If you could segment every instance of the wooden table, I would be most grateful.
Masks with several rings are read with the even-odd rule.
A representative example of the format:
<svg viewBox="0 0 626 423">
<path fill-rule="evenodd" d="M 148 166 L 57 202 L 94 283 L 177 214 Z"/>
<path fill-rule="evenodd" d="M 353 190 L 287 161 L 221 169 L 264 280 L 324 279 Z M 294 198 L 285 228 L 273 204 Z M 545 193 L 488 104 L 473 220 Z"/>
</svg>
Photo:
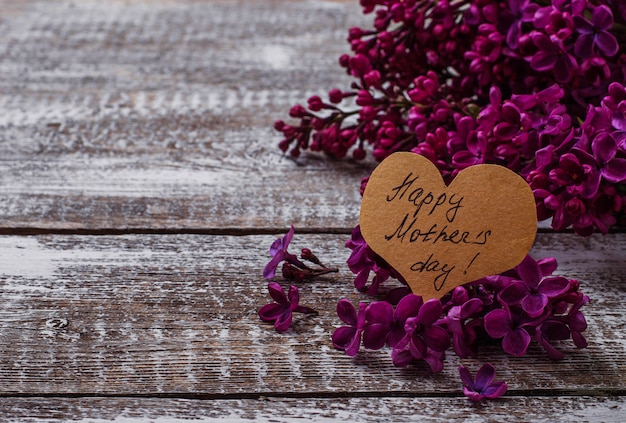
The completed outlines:
<svg viewBox="0 0 626 423">
<path fill-rule="evenodd" d="M 0 421 L 188 421 L 284 421 L 301 417 L 305 421 L 449 421 L 456 418 L 472 421 L 626 421 L 625 254 L 626 236 L 623 232 L 585 237 L 542 230 L 531 253 L 537 257 L 557 256 L 560 274 L 580 280 L 581 289 L 593 299 L 587 307 L 589 349 L 579 350 L 565 343 L 566 359 L 553 363 L 535 344 L 522 359 L 486 348 L 477 359 L 461 360 L 450 352 L 443 372 L 433 375 L 421 367 L 394 368 L 387 350 L 361 353 L 353 360 L 331 346 L 330 335 L 340 322 L 334 311 L 338 298 L 367 299 L 354 291 L 344 243 L 359 216 L 359 179 L 371 171 L 372 163 L 335 162 L 305 154 L 296 162 L 279 154 L 273 120 L 286 117 L 289 106 L 333 87 L 346 87 L 350 81 L 336 63 L 348 46 L 345 39 L 349 26 L 368 25 L 370 18 L 362 16 L 357 1 L 285 0 L 162 0 L 1 1 L 0 33 Z M 293 223 L 297 229 L 293 247 L 310 247 L 340 272 L 300 286 L 302 303 L 320 310 L 317 316 L 298 316 L 291 331 L 281 334 L 259 319 L 255 311 L 269 300 L 261 271 L 268 258 L 268 246 Z M 492 362 L 510 386 L 506 397 L 477 406 L 463 397 L 457 367 L 461 362 L 475 371 L 483 362 Z"/>
</svg>

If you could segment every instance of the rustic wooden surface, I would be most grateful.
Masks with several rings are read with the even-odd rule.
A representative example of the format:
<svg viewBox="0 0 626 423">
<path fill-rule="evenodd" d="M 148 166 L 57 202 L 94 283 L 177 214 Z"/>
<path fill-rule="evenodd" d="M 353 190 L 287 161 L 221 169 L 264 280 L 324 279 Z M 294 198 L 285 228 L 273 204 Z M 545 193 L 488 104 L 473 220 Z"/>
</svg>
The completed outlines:
<svg viewBox="0 0 626 423">
<path fill-rule="evenodd" d="M 350 25 L 367 25 L 356 0 L 159 1 L 145 0 L 0 1 L 0 277 L 0 421 L 292 421 L 383 421 L 626 421 L 626 374 L 625 353 L 626 233 L 584 238 L 565 233 L 540 233 L 532 252 L 536 257 L 553 256 L 560 261 L 559 274 L 578 279 L 592 301 L 587 307 L 589 349 L 578 350 L 564 342 L 565 360 L 553 363 L 536 345 L 521 359 L 486 348 L 477 359 L 461 360 L 449 353 L 444 371 L 434 376 L 421 367 L 395 369 L 387 351 L 366 352 L 352 359 L 331 347 L 330 334 L 340 324 L 334 309 L 338 298 L 366 299 L 353 291 L 344 243 L 359 214 L 358 180 L 371 171 L 371 163 L 332 162 L 310 154 L 294 161 L 279 154 L 272 120 L 285 117 L 289 107 L 311 95 L 350 83 L 335 61 L 346 50 L 345 36 Z M 293 249 L 307 246 L 341 271 L 301 286 L 302 303 L 320 310 L 318 316 L 297 316 L 292 330 L 281 335 L 257 318 L 256 311 L 268 298 L 261 274 L 272 240 L 293 224 L 298 228 Z M 509 394 L 497 401 L 476 406 L 463 397 L 456 368 L 461 363 L 475 369 L 488 360 L 509 384 Z"/>
</svg>

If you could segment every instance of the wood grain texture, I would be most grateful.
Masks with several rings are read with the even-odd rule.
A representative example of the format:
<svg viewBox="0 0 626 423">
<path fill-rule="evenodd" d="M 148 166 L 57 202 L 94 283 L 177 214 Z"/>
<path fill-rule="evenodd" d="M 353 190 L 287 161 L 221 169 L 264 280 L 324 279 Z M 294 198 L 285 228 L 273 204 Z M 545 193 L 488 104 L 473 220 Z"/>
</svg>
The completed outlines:
<svg viewBox="0 0 626 423">
<path fill-rule="evenodd" d="M 580 280 L 582 290 L 593 300 L 586 308 L 589 348 L 577 351 L 569 341 L 558 346 L 568 354 L 562 362 L 554 363 L 535 344 L 524 358 L 509 357 L 494 347 L 486 347 L 476 360 L 460 360 L 450 352 L 443 372 L 432 376 L 423 365 L 401 370 L 392 365 L 388 350 L 363 352 L 353 360 L 331 346 L 330 337 L 334 328 L 341 324 L 334 311 L 338 298 L 370 300 L 354 292 L 351 275 L 344 264 L 348 254 L 342 235 L 296 235 L 293 248 L 309 246 L 326 261 L 341 268 L 337 275 L 301 285 L 301 303 L 319 310 L 319 316 L 296 316 L 293 329 L 283 335 L 258 319 L 255 311 L 269 300 L 261 273 L 273 236 L 241 236 L 159 235 L 0 237 L 0 308 L 1 394 L 90 395 L 203 395 L 208 397 L 274 395 L 329 395 L 362 394 L 386 396 L 396 394 L 432 395 L 459 394 L 457 367 L 461 362 L 475 369 L 488 360 L 498 368 L 498 377 L 507 380 L 512 391 L 546 395 L 579 393 L 623 395 L 626 388 L 624 313 L 626 309 L 619 293 L 626 289 L 623 235 L 583 238 L 573 235 L 541 234 L 533 253 L 538 257 L 556 255 L 562 262 L 558 273 Z"/>
<path fill-rule="evenodd" d="M 368 174 L 371 164 L 358 165 L 322 160 L 315 155 L 292 161 L 278 151 L 279 133 L 272 129 L 274 119 L 287 119 L 290 106 L 335 87 L 347 88 L 350 80 L 336 61 L 349 48 L 345 40 L 349 26 L 363 20 L 357 2 L 291 1 L 106 1 L 89 0 L 77 2 L 46 1 L 0 2 L 3 12 L 0 34 L 0 132 L 0 227 L 13 228 L 137 230 L 141 229 L 196 230 L 200 228 L 276 228 L 291 223 L 317 228 L 348 228 L 354 226 L 358 213 L 360 178 Z"/>
<path fill-rule="evenodd" d="M 0 399 L 0 413 L 6 423 L 20 422 L 25 423 L 42 421 L 51 422 L 79 421 L 96 423 L 101 421 L 146 423 L 219 422 L 246 422 L 275 423 L 299 421 L 325 423 L 334 421 L 357 422 L 438 422 L 447 423 L 452 421 L 501 423 L 524 421 L 566 423 L 584 423 L 588 422 L 621 423 L 626 409 L 626 400 L 622 397 L 609 398 L 587 397 L 558 397 L 508 397 L 486 404 L 473 404 L 465 398 L 444 398 L 436 397 L 414 398 L 271 398 L 228 400 L 202 400 L 115 398 L 58 399 L 52 398 Z"/>
<path fill-rule="evenodd" d="M 362 352 L 353 360 L 331 346 L 330 335 L 341 324 L 334 311 L 338 298 L 371 301 L 354 290 L 346 262 L 345 233 L 356 224 L 359 210 L 359 180 L 373 169 L 372 162 L 331 161 L 310 153 L 295 161 L 279 154 L 273 120 L 287 117 L 289 107 L 309 97 L 352 82 L 337 65 L 350 25 L 368 26 L 372 17 L 362 17 L 357 0 L 80 0 L 0 0 L 0 235 L 0 324 L 0 422 L 80 421 L 84 422 L 273 421 L 412 421 L 626 421 L 626 343 L 623 294 L 626 290 L 626 233 L 583 238 L 570 234 L 540 233 L 533 249 L 535 257 L 556 256 L 560 264 L 558 273 L 577 280 L 592 302 L 586 306 L 588 349 L 578 350 L 568 341 L 557 346 L 567 354 L 562 362 L 552 362 L 535 344 L 523 358 L 510 357 L 494 346 L 485 347 L 477 359 L 460 360 L 450 352 L 442 373 L 432 376 L 425 367 L 394 368 L 388 350 Z M 301 303 L 319 310 L 316 316 L 296 316 L 292 330 L 282 334 L 259 320 L 255 311 L 269 299 L 261 274 L 273 238 L 293 223 L 298 229 L 292 248 L 310 247 L 327 263 L 341 268 L 339 273 L 301 285 Z M 487 360 L 496 366 L 498 379 L 507 380 L 510 393 L 499 401 L 476 406 L 462 397 L 457 365 L 464 364 L 475 370 Z"/>
</svg>

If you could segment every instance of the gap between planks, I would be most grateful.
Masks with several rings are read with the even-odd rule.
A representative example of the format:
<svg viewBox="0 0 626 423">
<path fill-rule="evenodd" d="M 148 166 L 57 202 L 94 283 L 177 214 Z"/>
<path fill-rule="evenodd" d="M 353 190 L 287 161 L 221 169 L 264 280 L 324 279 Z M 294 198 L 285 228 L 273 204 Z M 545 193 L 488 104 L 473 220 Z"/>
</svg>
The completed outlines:
<svg viewBox="0 0 626 423">
<path fill-rule="evenodd" d="M 146 227 L 130 228 L 99 228 L 95 229 L 79 228 L 55 228 L 19 227 L 15 228 L 9 227 L 0 227 L 0 235 L 22 236 L 41 235 L 73 235 L 96 236 L 119 235 L 208 235 L 231 236 L 264 235 L 269 235 L 285 233 L 288 231 L 289 227 L 271 227 L 261 228 L 249 227 L 241 228 L 235 227 L 213 228 L 150 228 Z M 298 227 L 295 231 L 299 234 L 350 234 L 353 228 L 339 227 L 310 227 L 302 228 Z"/>
<path fill-rule="evenodd" d="M 0 394 L 0 399 L 19 398 L 75 399 L 84 398 L 123 399 L 150 399 L 155 398 L 189 400 L 234 400 L 238 399 L 253 400 L 261 400 L 271 398 L 303 399 L 371 398 L 465 398 L 460 392 L 412 391 L 366 391 L 332 392 L 323 391 L 313 392 L 248 392 L 226 393 L 199 393 L 187 392 L 183 393 L 175 392 L 169 393 L 165 392 L 143 393 L 134 394 L 130 393 L 100 393 L 96 392 L 66 393 L 6 393 Z M 552 389 L 508 390 L 506 396 L 510 398 L 516 397 L 520 398 L 527 397 L 547 398 L 556 397 L 626 397 L 626 389 L 622 388 L 604 389 Z"/>
</svg>

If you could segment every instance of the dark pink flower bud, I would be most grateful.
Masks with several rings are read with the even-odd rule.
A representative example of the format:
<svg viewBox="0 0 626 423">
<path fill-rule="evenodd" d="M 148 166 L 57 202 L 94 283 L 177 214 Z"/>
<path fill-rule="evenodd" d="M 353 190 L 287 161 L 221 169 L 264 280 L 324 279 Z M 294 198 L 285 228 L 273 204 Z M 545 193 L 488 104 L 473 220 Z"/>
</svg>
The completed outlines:
<svg viewBox="0 0 626 423">
<path fill-rule="evenodd" d="M 380 138 L 379 144 L 384 147 L 387 148 L 391 147 L 394 144 L 395 140 L 388 138 L 382 138 L 381 140 Z"/>
<path fill-rule="evenodd" d="M 381 83 L 381 76 L 378 70 L 373 70 L 364 75 L 363 79 L 367 87 L 379 88 Z"/>
<path fill-rule="evenodd" d="M 357 160 L 363 160 L 366 156 L 366 151 L 362 148 L 359 147 L 354 150 L 353 150 L 352 154 L 354 159 Z"/>
<path fill-rule="evenodd" d="M 426 52 L 426 55 L 427 63 L 432 66 L 435 66 L 439 64 L 439 58 L 438 54 L 434 51 L 430 50 Z"/>
<path fill-rule="evenodd" d="M 530 172 L 530 173 L 526 178 L 529 184 L 532 189 L 547 189 L 549 185 L 549 180 L 548 176 L 544 173 L 540 171 L 535 170 Z"/>
<path fill-rule="evenodd" d="M 307 259 L 313 256 L 313 255 L 312 251 L 308 248 L 302 248 L 301 252 L 301 256 L 303 259 Z"/>
<path fill-rule="evenodd" d="M 285 152 L 288 150 L 290 142 L 287 140 L 281 140 L 278 145 L 279 149 L 283 152 Z"/>
<path fill-rule="evenodd" d="M 357 132 L 353 129 L 346 129 L 341 131 L 339 135 L 341 139 L 342 140 L 348 145 L 353 145 L 356 140 L 357 136 Z"/>
<path fill-rule="evenodd" d="M 381 161 L 389 155 L 389 154 L 388 150 L 381 148 L 376 148 L 372 153 L 375 159 L 380 162 Z"/>
<path fill-rule="evenodd" d="M 340 103 L 343 100 L 344 96 L 342 91 L 338 89 L 331 89 L 328 94 L 329 100 L 331 103 L 336 104 Z"/>
<path fill-rule="evenodd" d="M 438 24 L 433 27 L 432 32 L 431 32 L 433 36 L 437 38 L 441 38 L 446 35 L 446 29 L 443 25 L 439 24 Z"/>
<path fill-rule="evenodd" d="M 357 27 L 353 27 L 349 29 L 349 34 L 348 39 L 349 41 L 363 37 L 364 34 L 365 36 L 365 31 L 362 29 Z"/>
<path fill-rule="evenodd" d="M 390 9 L 390 13 L 392 17 L 395 22 L 399 22 L 403 20 L 405 11 L 405 9 L 401 2 L 400 4 L 399 2 L 393 4 Z"/>
<path fill-rule="evenodd" d="M 373 104 L 374 100 L 371 94 L 366 90 L 359 90 L 357 94 L 356 103 L 357 105 L 362 106 L 370 106 Z"/>
<path fill-rule="evenodd" d="M 376 117 L 377 113 L 376 109 L 370 106 L 365 106 L 360 110 L 359 114 L 362 119 L 366 121 L 371 121 Z"/>
<path fill-rule="evenodd" d="M 378 34 L 378 41 L 380 45 L 384 50 L 393 51 L 395 40 L 392 34 L 386 31 L 384 31 Z"/>
<path fill-rule="evenodd" d="M 281 132 L 285 125 L 284 121 L 280 120 L 276 120 L 274 124 L 274 129 Z"/>
<path fill-rule="evenodd" d="M 363 177 L 361 181 L 360 188 L 360 192 L 361 196 L 362 196 L 369 180 L 369 176 L 365 177 Z"/>
<path fill-rule="evenodd" d="M 286 124 L 284 125 L 283 125 L 281 130 L 285 136 L 285 137 L 290 138 L 294 137 L 296 133 L 296 128 L 292 126 Z"/>
<path fill-rule="evenodd" d="M 323 107 L 324 105 L 320 97 L 316 95 L 312 96 L 308 99 L 308 106 L 311 111 L 320 111 Z"/>
<path fill-rule="evenodd" d="M 294 118 L 299 118 L 303 117 L 306 113 L 306 112 L 305 108 L 301 105 L 297 104 L 292 107 L 289 112 L 289 115 Z"/>
<path fill-rule="evenodd" d="M 372 67 L 369 59 L 365 55 L 361 54 L 357 54 L 349 59 L 349 66 L 351 70 L 352 75 L 358 77 L 363 77 L 366 73 L 370 71 Z"/>
<path fill-rule="evenodd" d="M 339 60 L 338 61 L 340 66 L 344 68 L 347 68 L 349 65 L 350 56 L 347 54 L 342 54 L 339 58 Z"/>
<path fill-rule="evenodd" d="M 311 125 L 315 130 L 319 130 L 323 129 L 326 123 L 326 120 L 324 119 L 316 118 L 312 118 L 311 121 Z"/>
</svg>

